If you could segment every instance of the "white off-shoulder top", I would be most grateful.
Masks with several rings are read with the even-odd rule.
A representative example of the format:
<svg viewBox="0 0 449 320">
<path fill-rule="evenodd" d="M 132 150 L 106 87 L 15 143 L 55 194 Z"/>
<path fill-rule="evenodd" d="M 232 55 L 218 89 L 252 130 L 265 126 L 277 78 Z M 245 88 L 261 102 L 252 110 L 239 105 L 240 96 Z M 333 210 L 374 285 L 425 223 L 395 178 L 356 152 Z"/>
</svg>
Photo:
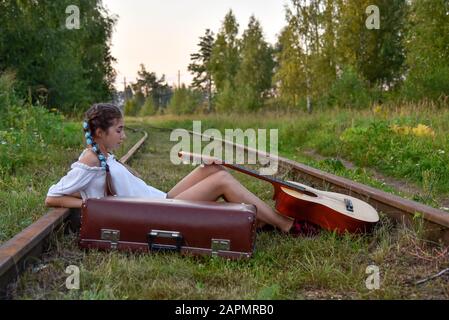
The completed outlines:
<svg viewBox="0 0 449 320">
<path fill-rule="evenodd" d="M 71 170 L 56 184 L 51 186 L 46 196 L 55 197 L 69 195 L 80 192 L 82 199 L 93 198 L 100 198 L 105 196 L 105 186 L 106 172 L 100 167 L 91 167 L 80 162 L 79 161 L 87 149 L 82 152 L 77 162 L 71 164 Z M 129 170 L 116 160 L 115 155 L 109 154 L 106 161 L 109 166 L 112 179 L 113 186 L 118 196 L 130 197 L 165 198 L 168 194 L 149 185 L 148 185 L 141 179 L 133 175 Z"/>
</svg>

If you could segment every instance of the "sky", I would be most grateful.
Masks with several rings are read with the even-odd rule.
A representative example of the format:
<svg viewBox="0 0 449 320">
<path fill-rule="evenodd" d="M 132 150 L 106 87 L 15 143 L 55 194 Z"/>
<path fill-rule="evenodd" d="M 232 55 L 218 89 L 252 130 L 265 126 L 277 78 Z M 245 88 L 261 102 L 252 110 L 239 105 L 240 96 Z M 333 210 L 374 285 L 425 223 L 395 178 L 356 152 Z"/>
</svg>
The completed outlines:
<svg viewBox="0 0 449 320">
<path fill-rule="evenodd" d="M 181 83 L 190 84 L 192 76 L 187 69 L 190 59 L 190 54 L 198 51 L 199 37 L 203 36 L 207 27 L 217 34 L 227 12 L 232 9 L 239 24 L 239 36 L 246 29 L 250 17 L 253 13 L 261 24 L 263 28 L 266 41 L 275 44 L 277 35 L 286 24 L 284 6 L 289 0 L 127 0 L 103 0 L 104 7 L 112 14 L 119 16 L 112 38 L 112 55 L 118 60 L 114 66 L 117 72 L 117 78 L 116 85 L 117 89 L 122 90 L 125 76 L 127 82 L 135 82 L 141 62 L 146 66 L 147 71 L 156 72 L 158 78 L 164 74 L 169 85 L 177 84 L 179 69 Z"/>
</svg>

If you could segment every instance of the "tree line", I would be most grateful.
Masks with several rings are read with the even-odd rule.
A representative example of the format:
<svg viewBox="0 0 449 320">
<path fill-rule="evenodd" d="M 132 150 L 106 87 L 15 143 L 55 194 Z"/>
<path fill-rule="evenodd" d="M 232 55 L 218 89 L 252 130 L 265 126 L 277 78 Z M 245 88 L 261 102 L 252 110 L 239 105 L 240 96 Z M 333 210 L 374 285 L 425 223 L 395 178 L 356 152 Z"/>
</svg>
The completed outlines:
<svg viewBox="0 0 449 320">
<path fill-rule="evenodd" d="M 110 48 L 110 42 L 116 18 L 110 15 L 102 5 L 101 0 L 37 0 L 31 1 L 9 0 L 0 2 L 0 74 L 6 79 L 15 79 L 15 93 L 32 104 L 40 104 L 69 113 L 74 113 L 94 102 L 111 100 L 114 92 L 115 71 L 112 65 L 115 60 L 111 55 Z M 74 29 L 68 27 L 67 22 L 73 12 L 69 10 L 70 6 L 76 6 L 80 15 L 73 18 L 79 18 L 79 28 Z"/>
<path fill-rule="evenodd" d="M 135 83 L 131 83 L 122 94 L 127 102 L 126 109 L 130 115 L 151 115 L 166 109 L 179 114 L 200 111 L 231 112 L 256 111 L 262 108 L 291 109 L 335 106 L 360 108 L 386 101 L 427 99 L 445 103 L 449 92 L 449 0 L 290 0 L 285 6 L 285 25 L 278 34 L 276 44 L 266 42 L 261 24 L 253 15 L 242 33 L 232 9 L 225 16 L 220 29 L 215 32 L 209 29 L 199 38 L 198 51 L 191 55 L 191 62 L 188 68 L 194 77 L 190 87 L 171 88 L 166 82 L 164 76 L 160 77 L 141 66 Z M 116 95 L 113 84 L 115 80 L 114 59 L 110 52 L 110 42 L 116 18 L 104 9 L 101 0 L 30 0 L 0 1 L 0 75 L 5 87 L 8 79 L 16 79 L 15 92 L 31 103 L 37 103 L 66 112 L 75 113 L 94 102 L 110 100 Z M 80 9 L 79 29 L 67 29 L 67 8 L 74 5 Z M 366 10 L 374 6 L 378 9 L 378 28 L 369 28 L 368 19 L 377 12 Z M 6 99 L 4 95 L 0 95 L 0 101 Z"/>
<path fill-rule="evenodd" d="M 207 109 L 220 112 L 237 111 L 253 111 L 272 106 L 283 109 L 306 108 L 311 110 L 313 105 L 326 107 L 338 105 L 342 107 L 365 107 L 373 103 L 381 103 L 388 100 L 406 100 L 417 101 L 423 99 L 445 102 L 449 92 L 449 0 L 291 0 L 285 8 L 286 24 L 278 35 L 277 41 L 273 46 L 265 40 L 260 22 L 253 15 L 243 33 L 239 38 L 239 25 L 232 10 L 227 13 L 220 29 L 216 35 L 209 29 L 200 38 L 199 51 L 191 55 L 192 62 L 188 69 L 194 74 L 192 90 L 199 90 L 207 100 Z M 378 28 L 370 28 L 370 19 L 378 19 Z M 373 4 L 378 10 L 369 11 Z"/>
</svg>

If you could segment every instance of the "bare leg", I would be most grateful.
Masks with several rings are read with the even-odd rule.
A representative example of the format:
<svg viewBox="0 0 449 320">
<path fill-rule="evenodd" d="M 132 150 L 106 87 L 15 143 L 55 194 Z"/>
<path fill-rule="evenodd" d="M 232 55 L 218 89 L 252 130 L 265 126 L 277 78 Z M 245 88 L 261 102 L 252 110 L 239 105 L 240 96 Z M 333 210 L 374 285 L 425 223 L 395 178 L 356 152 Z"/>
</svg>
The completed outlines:
<svg viewBox="0 0 449 320">
<path fill-rule="evenodd" d="M 227 170 L 221 165 L 213 164 L 211 165 L 199 166 L 192 171 L 174 186 L 168 193 L 167 198 L 175 198 L 179 194 L 191 187 L 200 181 L 213 174 L 221 170 Z"/>
<path fill-rule="evenodd" d="M 222 196 L 229 202 L 254 204 L 257 208 L 257 220 L 273 225 L 286 232 L 289 231 L 293 223 L 291 219 L 277 214 L 273 209 L 238 182 L 230 173 L 224 170 L 220 170 L 217 172 L 210 175 L 174 197 L 176 199 L 199 201 L 215 201 Z"/>
</svg>

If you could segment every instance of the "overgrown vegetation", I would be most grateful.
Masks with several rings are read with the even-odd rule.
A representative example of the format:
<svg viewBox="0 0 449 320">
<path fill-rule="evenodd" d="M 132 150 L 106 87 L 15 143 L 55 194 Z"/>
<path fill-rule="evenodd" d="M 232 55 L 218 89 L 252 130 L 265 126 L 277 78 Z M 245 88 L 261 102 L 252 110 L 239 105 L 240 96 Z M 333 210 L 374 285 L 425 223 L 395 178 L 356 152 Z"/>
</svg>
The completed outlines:
<svg viewBox="0 0 449 320">
<path fill-rule="evenodd" d="M 254 258 L 246 261 L 228 261 L 221 258 L 205 257 L 183 257 L 176 254 L 134 254 L 79 250 L 76 245 L 76 237 L 55 238 L 51 250 L 26 273 L 12 290 L 16 298 L 25 299 L 405 299 L 449 298 L 446 278 L 440 277 L 420 286 L 414 283 L 447 267 L 448 254 L 447 247 L 421 240 L 422 228 L 418 218 L 415 227 L 410 229 L 401 225 L 395 226 L 383 214 L 381 221 L 372 234 L 338 236 L 327 231 L 314 238 L 295 238 L 274 232 L 258 234 Z M 193 168 L 186 165 L 174 166 L 169 160 L 169 151 L 173 142 L 169 143 L 169 132 L 146 128 L 150 134 L 150 139 L 130 164 L 139 171 L 147 182 L 156 187 L 167 191 Z M 264 182 L 239 173 L 232 173 L 249 189 L 266 201 L 270 203 L 273 190 Z M 80 267 L 80 290 L 65 290 L 66 273 L 65 269 L 69 264 Z M 380 271 L 380 289 L 371 291 L 366 287 L 367 269 L 370 265 L 378 266 Z M 325 169 L 324 165 L 301 158 L 297 160 Z M 288 172 L 282 172 L 285 179 Z M 145 128 L 145 124 L 138 124 Z"/>
<path fill-rule="evenodd" d="M 134 118 L 134 123 L 151 131 L 149 141 L 132 163 L 151 185 L 167 191 L 189 171 L 190 167 L 173 168 L 168 158 L 170 143 L 166 134 L 151 129 L 146 121 L 161 127 L 192 129 L 192 113 L 202 122 L 202 129 L 262 128 L 279 130 L 279 151 L 281 155 L 348 178 L 437 207 L 447 207 L 449 183 L 448 101 L 449 89 L 449 36 L 448 2 L 443 0 L 380 0 L 376 1 L 291 0 L 286 7 L 286 23 L 275 45 L 265 42 L 262 25 L 253 16 L 239 39 L 239 25 L 232 10 L 228 12 L 216 36 L 210 29 L 200 38 L 199 53 L 192 55 L 191 70 L 196 78 L 192 87 L 171 88 L 165 80 L 141 66 L 136 83 L 129 84 L 124 93 L 126 115 L 153 118 Z M 419 219 L 414 229 L 393 225 L 383 214 L 381 222 L 372 235 L 338 237 L 330 232 L 313 239 L 294 239 L 275 233 L 260 233 L 255 258 L 242 263 L 210 258 L 184 258 L 174 255 L 134 255 L 78 251 L 74 238 L 57 238 L 40 266 L 23 277 L 15 290 L 18 298 L 96 299 L 117 298 L 231 298 L 235 299 L 362 298 L 449 298 L 447 282 L 443 277 L 422 286 L 415 286 L 413 281 L 448 267 L 448 252 L 444 245 L 422 241 Z M 0 244 L 45 214 L 44 198 L 49 187 L 66 173 L 83 148 L 80 116 L 89 104 L 110 99 L 114 79 L 109 44 L 115 19 L 106 13 L 99 0 L 59 1 L 15 1 L 0 1 L 0 200 Z M 367 170 L 373 168 L 385 174 L 419 186 L 421 192 L 405 195 L 373 178 Z M 65 266 L 78 264 L 82 272 L 81 291 L 60 290 L 65 280 Z M 80 31 L 65 28 L 65 7 L 78 4 L 84 14 Z M 379 266 L 382 276 L 381 290 L 370 291 L 365 288 L 366 267 L 371 264 Z M 242 175 L 236 174 L 247 187 L 269 203 L 273 191 L 266 185 Z M 374 4 L 380 8 L 381 29 L 366 29 L 365 7 Z M 129 148 L 140 136 L 127 131 L 128 141 L 117 154 Z M 326 158 L 318 162 L 304 156 L 309 149 Z M 356 170 L 346 170 L 339 158 L 353 161 Z"/>
</svg>

